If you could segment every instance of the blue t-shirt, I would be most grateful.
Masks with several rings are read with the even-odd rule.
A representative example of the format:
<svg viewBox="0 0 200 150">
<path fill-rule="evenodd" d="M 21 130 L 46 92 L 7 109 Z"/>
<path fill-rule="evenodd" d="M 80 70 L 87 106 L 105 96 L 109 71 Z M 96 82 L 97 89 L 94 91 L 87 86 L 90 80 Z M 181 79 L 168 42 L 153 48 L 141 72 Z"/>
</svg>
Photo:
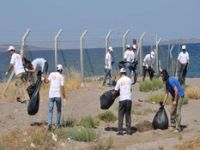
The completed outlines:
<svg viewBox="0 0 200 150">
<path fill-rule="evenodd" d="M 175 95 L 174 87 L 176 87 L 178 90 L 178 96 L 184 96 L 184 91 L 179 81 L 173 77 L 169 77 L 167 82 L 166 85 L 166 89 L 172 96 L 173 98 Z"/>
</svg>

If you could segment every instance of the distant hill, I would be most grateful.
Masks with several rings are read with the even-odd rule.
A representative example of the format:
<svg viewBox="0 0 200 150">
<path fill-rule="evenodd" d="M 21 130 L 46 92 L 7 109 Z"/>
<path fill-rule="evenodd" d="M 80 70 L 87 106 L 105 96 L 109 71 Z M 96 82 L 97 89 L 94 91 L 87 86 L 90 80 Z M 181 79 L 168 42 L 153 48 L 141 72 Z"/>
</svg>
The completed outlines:
<svg viewBox="0 0 200 150">
<path fill-rule="evenodd" d="M 194 38 L 190 38 L 192 39 L 178 39 L 174 40 L 162 41 L 160 43 L 161 45 L 174 44 L 193 44 L 200 43 L 200 39 Z"/>
<path fill-rule="evenodd" d="M 50 50 L 53 48 L 47 48 L 41 47 L 30 45 L 29 45 L 25 47 L 25 49 L 33 51 L 31 50 Z M 6 44 L 1 44 L 0 47 L 0 51 L 7 51 L 7 50 L 10 45 Z M 15 50 L 20 51 L 21 47 L 21 45 L 11 44 L 17 49 Z"/>
</svg>

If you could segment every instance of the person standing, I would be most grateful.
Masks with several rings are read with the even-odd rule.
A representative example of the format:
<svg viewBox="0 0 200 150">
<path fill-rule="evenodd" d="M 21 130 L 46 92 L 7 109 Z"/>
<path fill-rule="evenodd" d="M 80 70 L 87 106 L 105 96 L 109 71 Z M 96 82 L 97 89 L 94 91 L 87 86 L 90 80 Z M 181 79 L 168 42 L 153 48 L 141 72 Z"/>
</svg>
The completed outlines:
<svg viewBox="0 0 200 150">
<path fill-rule="evenodd" d="M 56 125 L 54 126 L 57 128 L 59 128 L 60 124 L 61 114 L 62 103 L 62 99 L 65 99 L 64 81 L 64 78 L 62 74 L 63 70 L 63 68 L 61 64 L 58 64 L 57 67 L 57 71 L 55 72 L 50 73 L 49 77 L 44 79 L 45 84 L 50 82 L 49 97 L 49 102 L 48 119 L 48 130 L 51 130 L 52 126 L 53 113 L 54 107 L 54 102 L 56 103 L 57 109 Z"/>
<path fill-rule="evenodd" d="M 15 47 L 13 46 L 9 46 L 8 51 L 8 52 L 11 57 L 10 63 L 7 70 L 5 74 L 7 76 L 9 72 L 13 69 L 15 74 L 15 78 L 16 94 L 16 99 L 17 101 L 23 103 L 24 101 L 25 103 L 28 98 L 27 93 L 26 93 L 24 85 L 25 81 L 25 70 L 23 65 L 22 58 L 20 55 L 21 54 L 16 53 Z"/>
<path fill-rule="evenodd" d="M 124 55 L 124 59 L 125 65 L 126 73 L 129 78 L 131 78 L 131 64 L 134 58 L 133 59 L 134 55 L 131 50 L 130 47 L 130 45 L 126 45 L 126 49 Z"/>
<path fill-rule="evenodd" d="M 178 64 L 179 64 L 178 79 L 181 84 L 184 84 L 185 83 L 185 79 L 187 72 L 187 70 L 189 62 L 189 55 L 187 51 L 186 50 L 186 45 L 182 45 L 182 50 L 179 54 L 177 58 Z"/>
<path fill-rule="evenodd" d="M 154 72 L 153 67 L 155 59 L 155 52 L 153 51 L 151 51 L 151 53 L 146 55 L 143 61 L 143 82 L 145 79 L 147 71 L 148 72 L 150 79 L 151 81 L 154 75 Z"/>
<path fill-rule="evenodd" d="M 177 79 L 171 76 L 169 76 L 167 71 L 166 70 L 162 70 L 161 75 L 163 81 L 165 85 L 166 92 L 165 93 L 163 102 L 164 106 L 168 98 L 168 93 L 170 93 L 172 97 L 172 103 L 170 115 L 171 123 L 172 128 L 174 125 L 175 127 L 175 132 L 179 132 L 182 131 L 181 124 L 181 109 L 184 102 L 184 92 L 183 88 L 180 83 Z"/>
<path fill-rule="evenodd" d="M 43 73 L 45 77 L 46 76 L 48 72 L 48 64 L 47 60 L 46 60 L 43 58 L 37 58 L 33 60 L 31 64 L 32 64 L 31 68 L 25 68 L 26 70 L 27 71 L 35 74 L 32 76 L 34 76 L 32 80 L 34 81 L 32 82 L 35 82 L 37 73 L 40 71 L 41 71 L 42 75 Z"/>
<path fill-rule="evenodd" d="M 134 75 L 134 79 L 133 84 L 135 84 L 137 80 L 137 65 L 138 63 L 136 57 L 136 52 L 137 48 L 135 44 L 133 44 L 132 47 L 132 49 L 130 53 L 131 57 L 131 70 Z"/>
<path fill-rule="evenodd" d="M 112 56 L 113 48 L 110 46 L 108 49 L 107 53 L 106 51 L 105 60 L 105 69 L 104 67 L 105 74 L 103 84 L 104 87 L 108 78 L 109 81 L 108 84 L 109 85 L 111 86 L 112 84 Z"/>
<path fill-rule="evenodd" d="M 116 85 L 113 91 L 113 94 L 116 94 L 119 90 L 120 94 L 119 106 L 118 113 L 118 135 L 123 135 L 123 121 L 125 115 L 126 123 L 126 133 L 128 134 L 132 134 L 131 127 L 131 117 L 132 99 L 132 82 L 130 78 L 126 76 L 126 70 L 125 68 L 121 68 L 120 71 L 120 79 L 118 80 Z"/>
</svg>

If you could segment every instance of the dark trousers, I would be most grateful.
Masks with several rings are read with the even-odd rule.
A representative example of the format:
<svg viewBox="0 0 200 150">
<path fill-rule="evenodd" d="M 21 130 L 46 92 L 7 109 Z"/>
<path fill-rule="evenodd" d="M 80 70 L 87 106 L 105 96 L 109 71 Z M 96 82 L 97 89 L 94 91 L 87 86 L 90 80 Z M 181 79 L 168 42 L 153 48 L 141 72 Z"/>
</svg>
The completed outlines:
<svg viewBox="0 0 200 150">
<path fill-rule="evenodd" d="M 146 72 L 148 72 L 150 79 L 151 81 L 154 76 L 154 70 L 150 67 L 147 68 L 146 66 L 143 66 L 143 81 L 144 81 L 146 76 Z"/>
<path fill-rule="evenodd" d="M 178 75 L 178 79 L 181 84 L 185 83 L 185 79 L 187 72 L 187 64 L 180 64 L 179 67 Z"/>
<path fill-rule="evenodd" d="M 112 82 L 112 78 L 111 69 L 105 69 L 104 72 L 105 70 L 105 74 L 103 84 L 104 86 L 106 83 L 107 78 L 109 81 L 109 85 L 113 84 L 110 82 Z"/>
<path fill-rule="evenodd" d="M 119 132 L 122 132 L 123 128 L 123 121 L 125 115 L 126 122 L 126 126 L 127 130 L 130 130 L 131 128 L 131 115 L 132 101 L 130 100 L 123 100 L 125 101 L 120 101 L 119 103 L 118 118 L 118 128 Z"/>
</svg>

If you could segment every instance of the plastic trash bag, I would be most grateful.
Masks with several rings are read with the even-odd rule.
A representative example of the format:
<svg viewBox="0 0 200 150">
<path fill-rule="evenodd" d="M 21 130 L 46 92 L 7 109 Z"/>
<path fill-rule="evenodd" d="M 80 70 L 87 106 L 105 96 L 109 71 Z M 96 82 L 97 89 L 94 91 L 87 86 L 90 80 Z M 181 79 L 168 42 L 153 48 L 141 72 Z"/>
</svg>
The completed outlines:
<svg viewBox="0 0 200 150">
<path fill-rule="evenodd" d="M 112 94 L 112 91 L 114 90 L 110 90 L 105 92 L 100 96 L 100 108 L 103 109 L 109 109 L 112 104 L 114 103 L 115 99 L 119 96 L 119 92 L 115 93 L 117 94 Z"/>
<path fill-rule="evenodd" d="M 152 125 L 154 129 L 163 129 L 161 130 L 166 129 L 169 127 L 169 122 L 168 117 L 163 104 L 161 103 L 160 102 L 160 107 L 158 111 L 155 115 L 153 119 Z"/>
<path fill-rule="evenodd" d="M 29 115 L 34 115 L 38 112 L 39 108 L 39 104 L 40 98 L 39 92 L 42 81 L 41 80 L 41 73 L 38 73 L 37 77 L 37 81 L 29 86 L 27 89 L 28 95 L 29 93 L 30 100 L 28 104 L 28 106 L 27 111 Z"/>
</svg>

